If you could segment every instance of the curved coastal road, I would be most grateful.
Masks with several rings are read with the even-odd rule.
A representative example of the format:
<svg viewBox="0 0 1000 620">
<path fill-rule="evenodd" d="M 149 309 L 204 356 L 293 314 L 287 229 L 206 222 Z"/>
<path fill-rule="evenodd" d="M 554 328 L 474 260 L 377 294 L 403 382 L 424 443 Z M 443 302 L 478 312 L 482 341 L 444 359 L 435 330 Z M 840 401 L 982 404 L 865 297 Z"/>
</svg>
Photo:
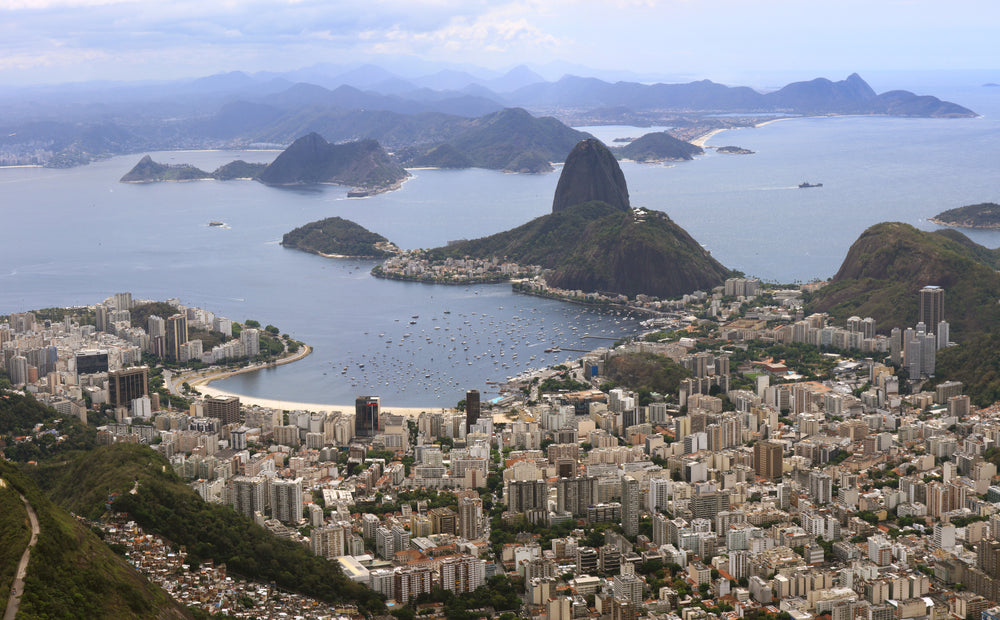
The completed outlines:
<svg viewBox="0 0 1000 620">
<path fill-rule="evenodd" d="M 31 535 L 29 543 L 23 553 L 16 572 L 10 596 L 7 605 L 3 620 L 14 620 L 18 610 L 20 601 L 24 588 L 24 580 L 26 573 L 32 547 L 36 544 L 40 529 L 36 513 L 33 508 L 25 497 L 21 494 L 21 498 L 24 503 L 29 519 L 31 527 Z"/>
</svg>

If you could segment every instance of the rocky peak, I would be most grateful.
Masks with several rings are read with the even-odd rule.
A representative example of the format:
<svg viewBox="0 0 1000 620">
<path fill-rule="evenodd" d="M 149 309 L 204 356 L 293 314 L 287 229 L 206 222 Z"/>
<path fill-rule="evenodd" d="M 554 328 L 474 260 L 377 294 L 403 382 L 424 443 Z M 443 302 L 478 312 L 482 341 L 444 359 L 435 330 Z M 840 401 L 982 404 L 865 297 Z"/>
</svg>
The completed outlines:
<svg viewBox="0 0 1000 620">
<path fill-rule="evenodd" d="M 554 196 L 552 212 L 554 213 L 585 202 L 598 201 L 607 203 L 623 211 L 627 211 L 630 207 L 629 195 L 624 175 L 615 157 L 603 143 L 596 139 L 586 139 L 576 145 L 567 158 L 561 173 Z"/>
</svg>

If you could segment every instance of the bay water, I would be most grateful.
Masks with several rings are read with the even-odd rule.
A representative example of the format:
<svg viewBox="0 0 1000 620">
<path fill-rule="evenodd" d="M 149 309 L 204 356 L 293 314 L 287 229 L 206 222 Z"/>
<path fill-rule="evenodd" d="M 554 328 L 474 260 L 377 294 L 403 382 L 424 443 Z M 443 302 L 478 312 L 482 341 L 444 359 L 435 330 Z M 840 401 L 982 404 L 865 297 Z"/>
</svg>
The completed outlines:
<svg viewBox="0 0 1000 620">
<path fill-rule="evenodd" d="M 406 248 L 426 248 L 503 231 L 549 212 L 558 174 L 522 175 L 480 170 L 419 170 L 397 191 L 362 199 L 347 199 L 344 186 L 276 189 L 249 181 L 124 184 L 117 182 L 142 156 L 132 154 L 72 169 L 0 168 L 0 314 L 46 307 L 95 303 L 118 291 L 131 291 L 136 298 L 174 298 L 236 320 L 257 319 L 314 346 L 314 354 L 300 362 L 227 379 L 216 386 L 240 394 L 293 401 L 350 404 L 356 395 L 381 395 L 388 406 L 452 406 L 472 387 L 489 392 L 509 375 L 560 361 L 634 331 L 638 320 L 621 314 L 512 293 L 509 285 L 445 286 L 378 280 L 369 275 L 373 260 L 328 259 L 279 246 L 281 236 L 298 225 L 335 215 L 351 219 Z M 926 219 L 948 208 L 1000 199 L 1000 91 L 967 84 L 953 93 L 930 91 L 982 113 L 976 119 L 909 119 L 870 117 L 802 118 L 716 134 L 707 143 L 714 146 L 736 145 L 756 151 L 753 155 L 706 154 L 692 161 L 663 165 L 622 163 L 633 204 L 666 212 L 726 266 L 777 283 L 832 277 L 851 244 L 867 227 L 882 221 L 902 221 L 927 230 L 938 228 Z M 276 151 L 152 153 L 154 161 L 189 164 L 209 170 L 234 159 L 270 162 Z M 583 127 L 604 141 L 645 133 L 636 127 Z M 986 247 L 1000 247 L 1000 231 L 962 231 Z M 822 183 L 822 188 L 798 189 L 801 182 Z M 226 222 L 224 227 L 208 227 L 211 220 Z"/>
</svg>

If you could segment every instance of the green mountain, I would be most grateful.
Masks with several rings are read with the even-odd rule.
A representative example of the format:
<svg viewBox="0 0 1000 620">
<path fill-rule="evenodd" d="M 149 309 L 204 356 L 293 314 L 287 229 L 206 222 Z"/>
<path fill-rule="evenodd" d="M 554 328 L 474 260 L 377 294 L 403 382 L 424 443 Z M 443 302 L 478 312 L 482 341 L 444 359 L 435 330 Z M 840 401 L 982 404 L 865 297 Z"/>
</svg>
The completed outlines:
<svg viewBox="0 0 1000 620">
<path fill-rule="evenodd" d="M 150 156 L 146 155 L 127 173 L 119 181 L 125 183 L 145 183 L 163 181 L 181 181 L 211 179 L 212 175 L 193 166 L 186 164 L 171 165 L 158 163 L 152 160 Z"/>
<path fill-rule="evenodd" d="M 926 285 L 937 285 L 945 290 L 945 318 L 950 324 L 951 338 L 960 345 L 937 352 L 936 379 L 956 379 L 966 384 L 966 392 L 977 404 L 985 405 L 1000 399 L 1000 366 L 995 361 L 1000 359 L 1000 337 L 996 334 L 1000 325 L 1000 251 L 983 248 L 956 230 L 925 232 L 903 223 L 879 223 L 865 231 L 851 247 L 840 269 L 829 284 L 814 295 L 809 305 L 811 311 L 827 312 L 841 320 L 853 315 L 874 317 L 881 331 L 912 326 L 918 321 L 918 291 Z"/>
<path fill-rule="evenodd" d="M 834 318 L 845 319 L 851 315 L 871 316 L 884 328 L 913 326 L 918 320 L 918 291 L 926 285 L 939 285 L 946 290 L 946 317 L 956 338 L 964 340 L 967 333 L 984 331 L 1000 319 L 1000 276 L 996 273 L 998 254 L 979 246 L 957 231 L 924 232 L 902 222 L 879 223 L 866 230 L 850 248 L 841 267 L 829 285 L 817 292 L 810 306 L 815 310 L 830 313 Z"/>
<path fill-rule="evenodd" d="M 519 263 L 540 265 L 548 270 L 546 280 L 553 287 L 630 295 L 645 294 L 668 298 L 722 284 L 729 271 L 712 257 L 685 231 L 662 212 L 629 208 L 627 188 L 620 168 L 606 147 L 597 140 L 586 140 L 577 145 L 564 166 L 553 202 L 553 212 L 509 231 L 432 250 L 427 254 L 431 260 L 449 257 L 502 257 Z M 613 197 L 617 204 L 600 201 L 574 202 L 593 194 Z M 593 179 L 601 181 L 590 188 Z"/>
<path fill-rule="evenodd" d="M 398 183 L 407 177 L 408 173 L 398 164 L 391 160 L 383 148 L 374 140 L 364 140 L 342 144 L 330 144 L 318 134 L 311 133 L 296 140 L 256 177 L 259 181 L 271 185 L 292 185 L 330 183 L 371 188 L 386 188 Z"/>
<path fill-rule="evenodd" d="M 92 531 L 47 499 L 37 486 L 11 464 L 0 461 L 0 543 L 0 609 L 5 608 L 16 566 L 28 542 L 27 513 L 20 496 L 27 498 L 38 519 L 40 532 L 31 554 L 17 618 L 134 618 L 181 619 L 193 617 L 189 611 L 177 603 L 163 590 L 138 573 L 124 558 L 114 553 Z"/>
<path fill-rule="evenodd" d="M 690 160 L 696 155 L 704 154 L 704 150 L 700 147 L 678 139 L 665 132 L 655 132 L 644 135 L 618 150 L 622 157 L 640 162 L 648 162 Z"/>
<path fill-rule="evenodd" d="M 354 602 L 368 612 L 384 611 L 384 604 L 378 594 L 364 586 L 351 582 L 335 564 L 312 554 L 301 545 L 276 537 L 230 507 L 206 502 L 177 476 L 166 459 L 145 445 L 119 443 L 82 453 L 75 457 L 39 465 L 31 474 L 53 500 L 69 510 L 90 518 L 104 513 L 107 496 L 116 494 L 113 509 L 127 514 L 147 531 L 156 533 L 172 543 L 186 547 L 189 563 L 196 565 L 208 558 L 227 565 L 228 571 L 253 580 L 276 583 L 279 587 L 330 602 Z"/>
<path fill-rule="evenodd" d="M 522 108 L 507 108 L 480 118 L 463 122 L 462 128 L 443 143 L 437 144 L 422 153 L 418 152 L 406 164 L 413 166 L 432 166 L 442 159 L 442 154 L 448 154 L 447 162 L 456 163 L 467 160 L 471 166 L 504 171 L 538 173 L 553 170 L 550 162 L 562 162 L 578 142 L 589 135 L 571 128 L 552 117 L 536 118 Z M 439 152 L 442 147 L 446 147 L 444 153 Z"/>
<path fill-rule="evenodd" d="M 971 205 L 950 209 L 940 213 L 929 220 L 940 225 L 978 229 L 995 229 L 1000 228 L 1000 205 L 993 203 L 981 203 L 979 204 Z"/>
<path fill-rule="evenodd" d="M 251 179 L 256 178 L 258 174 L 266 168 L 268 164 L 258 163 L 249 163 L 242 160 L 236 160 L 220 167 L 212 173 L 212 177 L 218 180 Z"/>
<path fill-rule="evenodd" d="M 353 222 L 339 217 L 332 217 L 304 225 L 284 235 L 281 244 L 286 247 L 296 248 L 308 252 L 326 255 L 336 255 L 358 257 L 374 257 L 378 258 L 390 256 L 396 253 L 389 249 L 391 245 L 385 237 L 372 232 Z"/>
</svg>

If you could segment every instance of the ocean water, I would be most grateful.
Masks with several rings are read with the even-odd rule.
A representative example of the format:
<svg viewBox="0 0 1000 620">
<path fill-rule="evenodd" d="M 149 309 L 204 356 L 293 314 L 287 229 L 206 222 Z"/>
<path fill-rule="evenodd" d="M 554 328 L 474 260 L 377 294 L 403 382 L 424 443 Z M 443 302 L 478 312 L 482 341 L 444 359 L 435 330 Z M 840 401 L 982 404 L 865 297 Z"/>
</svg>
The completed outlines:
<svg viewBox="0 0 1000 620">
<path fill-rule="evenodd" d="M 371 261 L 323 258 L 280 247 L 281 235 L 299 225 L 333 215 L 349 218 L 407 248 L 428 247 L 502 231 L 549 212 L 558 174 L 518 175 L 480 170 L 416 170 L 401 190 L 364 199 L 348 199 L 342 186 L 280 189 L 245 181 L 125 185 L 117 181 L 141 156 L 135 154 L 68 170 L 29 168 L 0 169 L 0 314 L 42 307 L 94 303 L 120 290 L 153 300 L 173 297 L 239 321 L 252 317 L 314 345 L 315 353 L 301 362 L 228 379 L 218 387 L 248 395 L 300 401 L 348 403 L 359 394 L 382 394 L 385 404 L 403 406 L 451 406 L 473 387 L 490 394 L 495 382 L 528 368 L 554 363 L 635 330 L 635 319 L 571 304 L 513 294 L 508 285 L 438 286 L 371 279 Z M 623 163 L 633 204 L 665 211 L 727 266 L 775 282 L 805 281 L 833 276 L 852 242 L 868 227 L 880 221 L 902 221 L 927 230 L 938 228 L 926 219 L 947 208 L 1000 199 L 1000 178 L 994 170 L 1000 155 L 1000 91 L 970 83 L 950 84 L 951 91 L 925 90 L 983 113 L 977 119 L 905 119 L 862 117 L 803 118 L 717 134 L 707 144 L 754 149 L 755 155 L 707 154 L 692 161 L 665 165 Z M 154 152 L 154 160 L 212 168 L 232 160 L 270 161 L 276 152 Z M 585 128 L 604 140 L 641 135 L 647 130 L 631 127 Z M 1000 247 L 1000 232 L 978 231 L 965 233 L 988 247 Z M 802 181 L 824 184 L 821 188 L 797 189 Z M 208 227 L 210 220 L 224 221 L 225 227 Z M 555 345 L 564 351 L 545 354 Z"/>
</svg>

